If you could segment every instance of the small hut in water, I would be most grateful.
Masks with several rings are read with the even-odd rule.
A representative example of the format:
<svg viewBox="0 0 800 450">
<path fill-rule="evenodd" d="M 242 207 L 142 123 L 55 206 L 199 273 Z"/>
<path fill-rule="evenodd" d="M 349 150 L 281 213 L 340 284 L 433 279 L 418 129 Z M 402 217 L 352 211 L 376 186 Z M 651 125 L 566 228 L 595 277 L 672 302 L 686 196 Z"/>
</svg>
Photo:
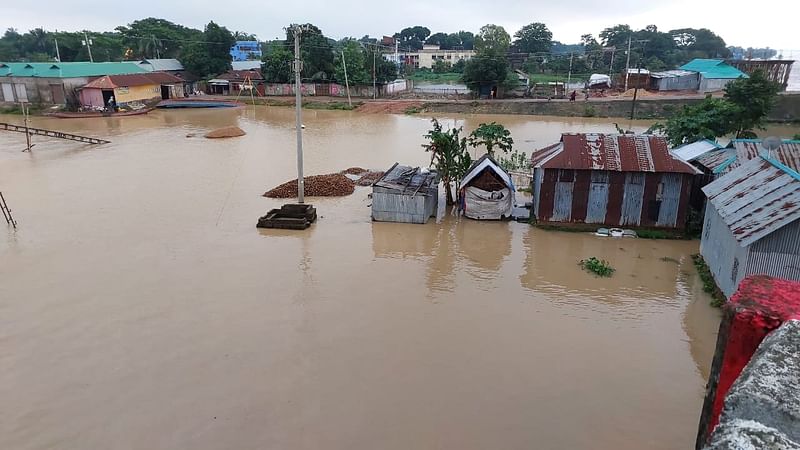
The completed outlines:
<svg viewBox="0 0 800 450">
<path fill-rule="evenodd" d="M 438 172 L 426 169 L 414 168 L 395 163 L 380 179 L 373 184 L 372 203 L 372 220 L 379 221 L 425 224 L 429 218 L 437 214 L 439 177 Z"/>
<path fill-rule="evenodd" d="M 488 153 L 474 162 L 459 185 L 459 206 L 465 216 L 475 219 L 488 220 L 498 220 L 506 218 L 510 218 L 514 204 L 514 187 L 510 176 Z"/>
</svg>

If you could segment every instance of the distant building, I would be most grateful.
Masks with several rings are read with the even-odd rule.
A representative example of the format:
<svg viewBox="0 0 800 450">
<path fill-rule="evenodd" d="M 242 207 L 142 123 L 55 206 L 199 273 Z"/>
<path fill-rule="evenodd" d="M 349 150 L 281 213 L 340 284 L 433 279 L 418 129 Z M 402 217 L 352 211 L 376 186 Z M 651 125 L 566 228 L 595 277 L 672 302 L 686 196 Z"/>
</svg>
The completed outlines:
<svg viewBox="0 0 800 450">
<path fill-rule="evenodd" d="M 697 90 L 700 92 L 708 92 L 719 91 L 725 88 L 728 83 L 739 78 L 748 78 L 746 74 L 721 59 L 695 59 L 680 67 L 681 70 L 696 72 L 699 74 L 699 81 Z"/>
<path fill-rule="evenodd" d="M 140 67 L 134 62 L 64 62 L 42 63 L 6 63 L 0 62 L 0 102 L 23 102 L 64 105 L 68 102 L 77 102 L 77 89 L 93 80 L 106 75 L 113 75 L 146 73 L 146 70 Z"/>
<path fill-rule="evenodd" d="M 644 135 L 588 134 L 563 134 L 560 142 L 537 151 L 532 156 L 533 178 L 533 213 L 540 223 L 581 223 L 614 226 L 634 226 L 682 229 L 686 222 L 689 198 L 693 177 L 700 172 L 687 163 L 669 154 L 667 141 L 663 137 Z"/>
<path fill-rule="evenodd" d="M 649 88 L 653 90 L 664 91 L 676 91 L 687 90 L 696 91 L 699 87 L 700 80 L 698 72 L 683 70 L 671 70 L 660 72 L 652 72 L 650 75 L 650 84 Z"/>
<path fill-rule="evenodd" d="M 468 61 L 475 56 L 474 50 L 441 50 L 440 45 L 433 45 L 425 44 L 421 50 L 413 52 L 403 52 L 399 53 L 399 58 L 403 64 L 416 68 L 432 68 L 435 61 L 443 61 L 452 65 L 462 60 Z M 387 53 L 386 56 L 393 56 L 393 54 Z"/>
<path fill-rule="evenodd" d="M 208 89 L 210 94 L 218 94 L 225 95 L 238 93 L 243 90 L 248 91 L 255 89 L 260 95 L 264 95 L 264 79 L 260 70 L 231 70 L 220 75 L 215 78 L 208 81 Z"/>
<path fill-rule="evenodd" d="M 261 60 L 262 52 L 260 44 L 258 41 L 236 41 L 234 45 L 230 49 L 230 54 L 233 61 Z"/>
<path fill-rule="evenodd" d="M 800 176 L 797 166 L 790 167 L 765 153 L 743 163 L 735 169 L 703 188 L 708 198 L 701 242 L 701 253 L 722 292 L 729 297 L 735 292 L 741 280 L 750 274 L 763 274 L 790 280 L 800 280 Z"/>
<path fill-rule="evenodd" d="M 164 99 L 184 97 L 183 84 L 181 79 L 165 72 L 151 72 L 142 74 L 112 75 L 99 78 L 87 84 L 80 89 L 80 100 L 83 107 L 96 108 L 103 108 L 107 106 L 112 96 L 117 106 L 124 106 L 130 103 L 146 103 Z"/>
</svg>

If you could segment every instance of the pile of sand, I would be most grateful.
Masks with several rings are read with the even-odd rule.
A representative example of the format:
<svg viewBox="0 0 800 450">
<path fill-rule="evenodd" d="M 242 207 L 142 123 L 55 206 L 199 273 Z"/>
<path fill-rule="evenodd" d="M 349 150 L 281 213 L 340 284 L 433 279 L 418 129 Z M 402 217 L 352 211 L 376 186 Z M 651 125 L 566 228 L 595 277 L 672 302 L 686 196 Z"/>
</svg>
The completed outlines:
<svg viewBox="0 0 800 450">
<path fill-rule="evenodd" d="M 205 134 L 205 138 L 225 138 L 242 136 L 246 134 L 244 130 L 236 126 L 230 126 L 214 130 Z"/>
</svg>

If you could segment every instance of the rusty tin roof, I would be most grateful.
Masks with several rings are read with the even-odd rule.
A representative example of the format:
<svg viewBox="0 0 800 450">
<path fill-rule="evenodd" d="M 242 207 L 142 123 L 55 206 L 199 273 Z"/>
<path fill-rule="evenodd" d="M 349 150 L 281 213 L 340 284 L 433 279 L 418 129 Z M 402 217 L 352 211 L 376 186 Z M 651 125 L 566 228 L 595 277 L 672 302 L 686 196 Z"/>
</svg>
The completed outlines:
<svg viewBox="0 0 800 450">
<path fill-rule="evenodd" d="M 665 137 L 646 135 L 602 134 L 588 133 L 579 133 L 577 134 L 562 134 L 561 142 L 536 151 L 532 156 L 533 167 L 564 169 L 620 171 L 625 172 L 663 172 L 696 174 L 700 172 L 689 164 L 672 155 L 669 150 Z"/>
<path fill-rule="evenodd" d="M 745 162 L 740 166 L 704 187 L 703 190 L 710 202 L 731 230 L 735 238 L 744 246 L 748 246 L 778 229 L 800 218 L 800 174 L 773 158 L 762 156 Z"/>
<path fill-rule="evenodd" d="M 709 152 L 697 158 L 696 162 L 714 173 L 727 173 L 735 169 L 745 162 L 757 158 L 766 151 L 761 145 L 762 139 L 735 139 L 731 141 L 730 148 Z M 777 149 L 773 151 L 771 157 L 795 171 L 800 171 L 800 140 L 783 140 L 782 145 Z"/>
</svg>

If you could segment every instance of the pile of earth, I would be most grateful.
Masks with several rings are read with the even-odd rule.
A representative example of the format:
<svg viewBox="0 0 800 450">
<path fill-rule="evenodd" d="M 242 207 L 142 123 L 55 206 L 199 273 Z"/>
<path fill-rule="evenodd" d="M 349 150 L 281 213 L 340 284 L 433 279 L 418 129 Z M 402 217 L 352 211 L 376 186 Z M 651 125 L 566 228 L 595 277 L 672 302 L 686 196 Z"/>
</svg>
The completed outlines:
<svg viewBox="0 0 800 450">
<path fill-rule="evenodd" d="M 216 138 L 225 138 L 242 136 L 246 134 L 244 130 L 236 126 L 230 126 L 228 127 L 220 128 L 212 131 L 205 134 L 205 137 L 213 139 Z"/>
<path fill-rule="evenodd" d="M 304 196 L 316 197 L 345 196 L 354 193 L 355 183 L 343 174 L 338 173 L 336 174 L 319 175 L 304 177 Z M 288 198 L 297 197 L 298 193 L 297 183 L 297 179 L 282 184 L 263 194 L 263 196 L 271 198 Z"/>
</svg>

